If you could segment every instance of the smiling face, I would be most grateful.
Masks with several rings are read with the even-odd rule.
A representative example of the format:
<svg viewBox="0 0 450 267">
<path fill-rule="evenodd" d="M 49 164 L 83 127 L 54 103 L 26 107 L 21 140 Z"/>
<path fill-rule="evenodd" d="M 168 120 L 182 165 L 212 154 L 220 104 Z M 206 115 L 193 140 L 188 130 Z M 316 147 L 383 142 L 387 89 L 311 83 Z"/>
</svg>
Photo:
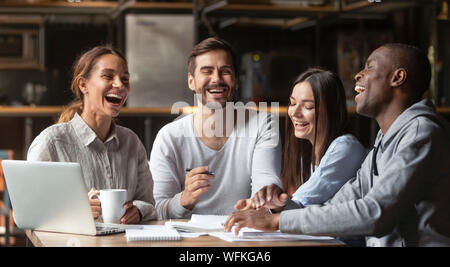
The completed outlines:
<svg viewBox="0 0 450 267">
<path fill-rule="evenodd" d="M 290 103 L 288 109 L 288 114 L 294 127 L 294 133 L 297 138 L 305 139 L 309 140 L 314 145 L 314 138 L 316 125 L 315 104 L 313 92 L 312 88 L 309 82 L 305 81 L 297 84 L 293 89 L 290 99 Z"/>
<path fill-rule="evenodd" d="M 78 83 L 84 99 L 84 108 L 83 113 L 86 112 L 100 116 L 115 117 L 119 115 L 120 110 L 127 98 L 130 90 L 129 75 L 127 65 L 124 60 L 117 56 L 109 53 L 98 58 L 90 73 L 88 78 L 81 78 Z"/>
<path fill-rule="evenodd" d="M 378 115 L 383 108 L 389 104 L 393 96 L 393 91 L 390 82 L 393 70 L 393 66 L 390 60 L 392 56 L 389 49 L 385 47 L 380 47 L 373 52 L 366 61 L 365 68 L 358 73 L 355 77 L 356 84 L 355 85 L 355 91 L 359 93 L 355 96 L 356 106 L 356 110 L 359 114 L 374 118 Z"/>
<path fill-rule="evenodd" d="M 188 73 L 188 84 L 190 89 L 200 96 L 199 102 L 207 106 L 212 106 L 216 103 L 225 108 L 227 102 L 232 100 L 233 95 L 236 85 L 236 79 L 233 67 L 232 58 L 225 50 L 213 50 L 200 55 L 195 58 L 196 62 L 196 66 L 194 74 Z"/>
</svg>

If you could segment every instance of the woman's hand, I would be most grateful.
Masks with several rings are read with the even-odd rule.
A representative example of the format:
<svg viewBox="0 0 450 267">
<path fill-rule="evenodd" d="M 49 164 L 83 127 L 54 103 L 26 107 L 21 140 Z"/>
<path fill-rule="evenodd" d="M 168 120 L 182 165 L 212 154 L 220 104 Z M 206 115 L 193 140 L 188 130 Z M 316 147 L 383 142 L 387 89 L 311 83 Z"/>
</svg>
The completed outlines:
<svg viewBox="0 0 450 267">
<path fill-rule="evenodd" d="M 140 223 L 141 219 L 141 215 L 138 209 L 133 203 L 132 201 L 127 201 L 123 206 L 126 211 L 125 212 L 124 216 L 120 219 L 120 223 L 123 224 L 136 224 Z"/>
<path fill-rule="evenodd" d="M 242 199 L 238 201 L 234 207 L 236 210 L 241 211 L 250 209 L 254 208 L 252 206 L 252 199 L 248 198 L 249 199 Z"/>
<path fill-rule="evenodd" d="M 278 230 L 279 226 L 279 220 L 280 214 L 273 214 L 269 213 L 264 209 L 254 210 L 250 210 L 240 211 L 232 213 L 228 218 L 225 224 L 224 228 L 226 232 L 230 232 L 235 225 L 234 233 L 238 235 L 240 228 L 246 227 L 253 228 L 265 231 L 274 231 Z"/>
<path fill-rule="evenodd" d="M 132 201 L 127 201 L 123 206 L 124 210 L 125 208 L 125 213 L 120 220 L 121 225 L 122 224 L 136 224 L 140 223 L 141 219 L 141 215 L 137 207 L 133 205 Z M 98 196 L 101 193 L 94 187 L 88 192 L 88 196 L 92 212 L 94 219 L 97 219 L 101 213 L 102 212 L 101 207 L 101 203 L 99 199 L 94 197 Z"/>
<path fill-rule="evenodd" d="M 99 195 L 100 193 L 94 186 L 88 193 L 88 197 L 91 208 L 92 214 L 95 220 L 96 219 L 97 219 L 101 213 L 101 203 L 99 199 L 97 198 L 92 198 Z"/>
<path fill-rule="evenodd" d="M 280 187 L 275 184 L 273 184 L 264 187 L 257 192 L 252 198 L 252 209 L 258 209 L 264 207 L 278 211 L 284 207 L 289 197 Z"/>
</svg>

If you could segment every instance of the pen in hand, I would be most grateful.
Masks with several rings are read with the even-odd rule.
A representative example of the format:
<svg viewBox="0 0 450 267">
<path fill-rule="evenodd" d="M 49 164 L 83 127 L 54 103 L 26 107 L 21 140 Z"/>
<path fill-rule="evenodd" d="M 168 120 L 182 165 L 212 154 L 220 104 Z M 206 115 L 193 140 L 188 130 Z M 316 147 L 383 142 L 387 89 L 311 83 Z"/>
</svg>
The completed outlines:
<svg viewBox="0 0 450 267">
<path fill-rule="evenodd" d="M 212 172 L 207 171 L 200 173 L 203 174 L 214 175 L 214 173 Z M 191 168 L 186 168 L 185 172 L 186 170 L 186 174 L 187 173 L 191 171 L 193 169 Z"/>
<path fill-rule="evenodd" d="M 203 194 L 211 189 L 211 181 L 214 177 L 214 173 L 210 172 L 208 166 L 203 166 L 192 169 L 190 168 L 185 168 L 186 174 L 184 185 L 184 190 L 181 195 L 180 203 L 185 209 L 192 210 L 197 203 L 199 202 L 200 198 Z"/>
</svg>

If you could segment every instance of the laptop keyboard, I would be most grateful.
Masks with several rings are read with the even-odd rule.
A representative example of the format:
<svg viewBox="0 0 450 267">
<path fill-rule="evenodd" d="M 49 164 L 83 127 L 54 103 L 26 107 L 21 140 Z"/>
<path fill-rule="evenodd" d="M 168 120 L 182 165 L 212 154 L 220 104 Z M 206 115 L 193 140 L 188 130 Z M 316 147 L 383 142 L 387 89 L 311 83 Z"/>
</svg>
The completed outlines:
<svg viewBox="0 0 450 267">
<path fill-rule="evenodd" d="M 98 234 L 108 234 L 124 232 L 125 231 L 124 229 L 112 227 L 96 226 L 96 230 Z"/>
</svg>

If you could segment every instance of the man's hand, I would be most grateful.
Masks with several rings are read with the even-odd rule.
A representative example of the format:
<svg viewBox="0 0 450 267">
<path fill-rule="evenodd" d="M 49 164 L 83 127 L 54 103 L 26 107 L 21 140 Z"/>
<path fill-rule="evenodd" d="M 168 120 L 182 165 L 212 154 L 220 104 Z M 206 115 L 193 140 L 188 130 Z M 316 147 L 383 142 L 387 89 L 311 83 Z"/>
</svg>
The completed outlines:
<svg viewBox="0 0 450 267">
<path fill-rule="evenodd" d="M 269 213 L 264 209 L 254 210 L 250 210 L 240 211 L 232 213 L 228 218 L 225 224 L 224 228 L 226 232 L 230 232 L 235 225 L 234 233 L 238 235 L 240 228 L 246 227 L 253 228 L 265 231 L 274 231 L 278 230 L 279 226 L 279 220 L 280 214 L 273 214 Z"/>
<path fill-rule="evenodd" d="M 193 169 L 186 174 L 185 183 L 185 188 L 181 196 L 180 201 L 182 206 L 188 210 L 192 210 L 196 204 L 200 199 L 201 195 L 210 190 L 211 186 L 210 182 L 214 177 L 214 175 L 210 174 L 203 173 L 209 170 L 208 166 L 198 167 Z"/>
</svg>

